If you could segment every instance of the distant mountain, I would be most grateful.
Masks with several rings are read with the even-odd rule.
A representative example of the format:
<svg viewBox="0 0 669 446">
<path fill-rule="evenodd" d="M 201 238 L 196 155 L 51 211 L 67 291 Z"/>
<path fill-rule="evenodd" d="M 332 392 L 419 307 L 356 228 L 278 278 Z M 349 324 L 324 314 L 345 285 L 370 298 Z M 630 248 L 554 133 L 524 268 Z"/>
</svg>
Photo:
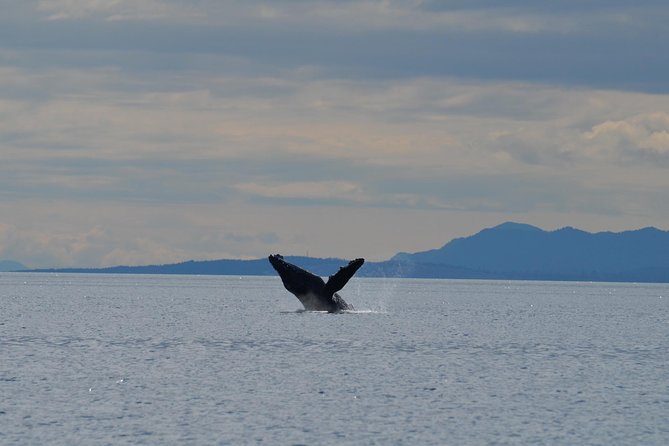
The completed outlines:
<svg viewBox="0 0 669 446">
<path fill-rule="evenodd" d="M 530 279 L 637 281 L 669 282 L 669 232 L 650 227 L 642 229 L 617 233 L 610 232 L 590 233 L 570 227 L 566 227 L 555 231 L 546 231 L 530 225 L 509 222 L 482 231 L 472 236 L 453 240 L 441 248 L 412 254 L 400 253 L 393 257 L 393 261 L 416 265 L 449 265 L 479 271 L 484 271 L 496 277 Z"/>
<path fill-rule="evenodd" d="M 18 262 L 13 261 L 9 260 L 0 260 L 0 272 L 8 272 L 13 271 L 26 270 L 27 268 L 26 266 Z"/>
<path fill-rule="evenodd" d="M 400 253 L 385 262 L 367 262 L 356 276 L 371 277 L 455 278 L 468 279 L 571 280 L 584 281 L 669 282 L 669 232 L 651 228 L 615 233 L 610 232 L 590 233 L 569 227 L 550 232 L 525 224 L 508 222 L 485 230 L 469 237 L 455 239 L 438 249 L 414 253 Z M 165 274 L 240 275 L 276 275 L 266 258 L 252 260 L 226 260 L 190 261 L 176 264 L 141 266 L 120 266 L 98 269 L 71 268 L 67 269 L 33 270 L 46 272 Z M 326 259 L 292 256 L 286 256 L 287 260 L 322 276 L 332 275 L 346 260 L 330 258 Z"/>
</svg>

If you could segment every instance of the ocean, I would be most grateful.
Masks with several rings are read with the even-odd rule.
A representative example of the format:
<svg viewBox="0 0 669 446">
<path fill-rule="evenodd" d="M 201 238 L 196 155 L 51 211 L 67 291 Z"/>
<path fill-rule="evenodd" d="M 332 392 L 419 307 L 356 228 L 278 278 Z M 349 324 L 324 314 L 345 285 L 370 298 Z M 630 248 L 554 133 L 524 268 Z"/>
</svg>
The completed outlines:
<svg viewBox="0 0 669 446">
<path fill-rule="evenodd" d="M 353 278 L 340 294 L 357 310 L 340 314 L 304 312 L 298 300 L 284 289 L 278 277 L 187 276 L 0 273 L 0 444 L 40 445 L 243 444 L 294 445 L 482 445 L 494 444 L 581 445 L 669 445 L 669 284 L 646 284 Z"/>
</svg>

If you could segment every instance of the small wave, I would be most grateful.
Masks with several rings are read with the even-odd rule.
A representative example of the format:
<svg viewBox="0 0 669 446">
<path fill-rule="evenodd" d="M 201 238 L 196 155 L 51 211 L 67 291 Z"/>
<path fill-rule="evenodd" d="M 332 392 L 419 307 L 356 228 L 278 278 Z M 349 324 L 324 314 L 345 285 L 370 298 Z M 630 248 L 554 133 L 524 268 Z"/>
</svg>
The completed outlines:
<svg viewBox="0 0 669 446">
<path fill-rule="evenodd" d="M 301 314 L 305 313 L 320 314 L 330 314 L 326 311 L 318 311 L 302 309 L 296 309 L 298 310 L 286 311 L 280 311 L 281 314 Z"/>
<path fill-rule="evenodd" d="M 301 314 L 305 313 L 310 314 L 387 314 L 387 311 L 371 310 L 344 310 L 333 313 L 330 313 L 326 311 L 318 311 L 302 309 L 296 309 L 298 310 L 286 311 L 280 311 L 280 314 Z"/>
<path fill-rule="evenodd" d="M 383 311 L 367 309 L 368 310 L 346 310 L 342 311 L 342 313 L 351 314 L 387 314 L 387 312 Z"/>
</svg>

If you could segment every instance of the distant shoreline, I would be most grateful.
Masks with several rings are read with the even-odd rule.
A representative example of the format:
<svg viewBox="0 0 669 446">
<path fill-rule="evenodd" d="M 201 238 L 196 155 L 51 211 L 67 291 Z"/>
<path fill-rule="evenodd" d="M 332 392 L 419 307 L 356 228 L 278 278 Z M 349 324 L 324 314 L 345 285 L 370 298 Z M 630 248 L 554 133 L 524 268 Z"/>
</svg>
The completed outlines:
<svg viewBox="0 0 669 446">
<path fill-rule="evenodd" d="M 530 225 L 508 222 L 492 228 L 485 229 L 469 237 L 455 239 L 438 249 L 414 253 L 399 253 L 389 260 L 378 262 L 367 262 L 357 275 L 361 277 L 378 277 L 444 279 L 533 280 L 552 281 L 669 283 L 669 233 L 652 227 L 632 231 L 591 233 L 568 227 L 553 231 L 546 231 Z M 160 265 L 130 266 L 117 266 L 101 268 L 67 268 L 25 269 L 21 272 L 82 273 L 227 275 L 240 276 L 271 276 L 275 274 L 266 258 L 250 260 L 238 260 L 230 259 L 194 261 Z M 330 275 L 347 262 L 343 259 L 296 256 L 286 256 L 289 261 L 322 276 Z"/>
<path fill-rule="evenodd" d="M 598 273 L 582 274 L 526 273 L 517 273 L 509 274 L 467 270 L 459 268 L 451 268 L 439 265 L 409 264 L 400 265 L 395 262 L 368 262 L 358 273 L 358 277 L 381 278 L 429 279 L 503 280 L 581 282 L 646 283 L 669 283 L 669 274 L 668 270 L 631 273 L 609 274 Z M 196 261 L 165 265 L 133 266 L 120 266 L 105 268 L 67 268 L 33 269 L 14 271 L 24 273 L 95 274 L 180 275 L 239 276 L 258 276 L 271 277 L 277 274 L 262 269 L 254 270 L 245 265 L 235 266 L 234 262 L 266 262 L 265 258 L 249 261 L 226 260 L 216 261 Z M 324 277 L 332 273 L 333 269 L 328 267 L 332 260 L 325 260 L 322 265 L 310 270 Z M 211 263 L 224 262 L 226 266 L 214 272 Z M 206 268 L 198 269 L 200 263 L 207 263 Z M 315 265 L 322 259 L 311 259 Z M 183 268 L 184 264 L 189 264 L 188 268 Z M 337 263 L 344 264 L 344 259 Z"/>
</svg>

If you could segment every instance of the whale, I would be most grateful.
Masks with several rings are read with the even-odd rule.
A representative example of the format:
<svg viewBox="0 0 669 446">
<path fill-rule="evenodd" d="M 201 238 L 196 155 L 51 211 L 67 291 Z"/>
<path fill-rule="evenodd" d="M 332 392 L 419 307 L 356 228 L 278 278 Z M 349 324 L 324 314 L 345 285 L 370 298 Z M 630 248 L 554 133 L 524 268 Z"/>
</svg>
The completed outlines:
<svg viewBox="0 0 669 446">
<path fill-rule="evenodd" d="M 325 282 L 322 278 L 286 261 L 280 254 L 275 254 L 268 257 L 269 261 L 280 277 L 285 288 L 291 293 L 297 297 L 307 311 L 325 311 L 333 313 L 349 310 L 353 310 L 353 306 L 345 302 L 343 298 L 337 294 L 353 276 L 364 263 L 364 259 L 360 258 L 351 261 L 346 265 L 342 267 Z"/>
</svg>

